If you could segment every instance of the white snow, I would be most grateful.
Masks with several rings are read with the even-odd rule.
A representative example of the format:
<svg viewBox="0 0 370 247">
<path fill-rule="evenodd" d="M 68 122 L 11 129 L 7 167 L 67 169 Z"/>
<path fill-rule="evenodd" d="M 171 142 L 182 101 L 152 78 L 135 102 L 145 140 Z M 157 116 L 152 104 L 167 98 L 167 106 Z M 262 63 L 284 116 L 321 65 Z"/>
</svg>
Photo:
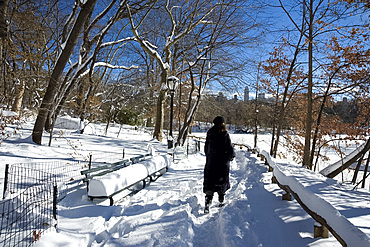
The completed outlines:
<svg viewBox="0 0 370 247">
<path fill-rule="evenodd" d="M 333 236 L 326 239 L 312 237 L 315 222 L 300 206 L 296 201 L 281 201 L 283 192 L 277 185 L 271 183 L 272 174 L 256 155 L 237 147 L 235 160 L 231 164 L 230 178 L 231 188 L 226 195 L 226 205 L 222 208 L 217 208 L 217 194 L 209 215 L 203 215 L 204 196 L 202 188 L 205 159 L 203 152 L 193 155 L 174 163 L 167 159 L 170 164 L 169 170 L 155 181 L 148 184 L 144 189 L 117 202 L 112 206 L 107 206 L 104 202 L 97 204 L 88 200 L 86 185 L 82 185 L 68 194 L 57 206 L 58 220 L 57 229 L 51 228 L 36 242 L 35 246 L 195 246 L 324 246 L 341 246 Z M 47 147 L 48 135 L 43 135 L 43 145 L 36 145 L 31 142 L 30 136 L 33 126 L 33 122 L 27 122 L 17 136 L 13 136 L 0 145 L 1 164 L 0 169 L 0 176 L 4 176 L 4 164 L 35 162 L 86 157 L 91 153 L 95 160 L 99 158 L 108 162 L 114 162 L 122 158 L 122 149 L 127 159 L 148 152 L 148 145 L 154 149 L 159 160 L 167 154 L 167 144 L 152 139 L 151 134 L 142 129 L 135 130 L 134 127 L 125 126 L 118 137 L 119 125 L 111 125 L 105 137 L 105 124 L 90 124 L 83 135 L 70 129 L 61 129 L 58 135 L 54 135 L 51 147 Z M 286 176 L 289 175 L 300 191 L 316 192 L 307 196 L 307 201 L 314 200 L 314 206 L 328 214 L 330 219 L 332 214 L 339 213 L 360 229 L 347 228 L 349 223 L 340 222 L 349 235 L 358 236 L 358 230 L 370 235 L 368 225 L 370 212 L 368 199 L 369 193 L 365 191 L 350 191 L 343 189 L 342 185 L 333 180 L 329 180 L 316 173 L 306 173 L 306 170 L 295 167 L 293 163 L 273 160 Z M 243 134 L 231 134 L 232 142 L 253 146 L 253 135 Z M 258 142 L 259 150 L 268 150 L 271 135 L 260 135 Z M 325 194 L 325 201 L 336 205 L 334 210 L 315 196 L 321 188 L 321 195 Z M 346 198 L 352 195 L 351 201 L 341 200 L 344 192 Z M 205 137 L 205 133 L 192 133 L 200 137 Z M 325 187 L 317 186 L 328 183 Z M 118 181 L 111 180 L 112 185 Z"/>
<path fill-rule="evenodd" d="M 138 182 L 142 181 L 149 176 L 160 170 L 168 165 L 168 160 L 166 156 L 162 155 L 163 156 L 156 156 L 148 160 L 135 164 L 131 165 L 110 173 L 106 174 L 102 176 L 97 176 L 90 180 L 89 187 L 88 195 L 97 197 L 100 196 L 109 196 L 121 190 Z"/>
<path fill-rule="evenodd" d="M 98 62 L 94 63 L 93 68 L 101 66 L 107 67 L 113 69 L 126 69 L 124 70 L 137 69 L 141 67 L 134 65 L 129 66 L 131 67 L 125 66 L 117 66 L 104 62 Z"/>
<path fill-rule="evenodd" d="M 109 196 L 116 192 L 117 192 L 126 187 L 134 184 L 145 179 L 148 175 L 146 167 L 142 164 L 134 164 L 103 176 L 94 178 L 90 180 L 88 195 L 91 196 Z"/>
<path fill-rule="evenodd" d="M 0 112 L 0 116 L 9 117 L 18 116 L 18 114 L 16 112 L 12 111 L 1 110 Z"/>
<path fill-rule="evenodd" d="M 370 232 L 367 227 L 361 224 L 356 226 L 352 223 L 370 222 L 370 205 L 367 200 L 369 193 L 358 191 L 354 192 L 350 189 L 343 186 L 337 186 L 336 181 L 306 169 L 284 163 L 275 163 L 273 173 L 280 184 L 289 186 L 294 192 L 298 194 L 303 203 L 312 211 L 323 217 L 327 222 L 341 237 L 349 246 L 370 246 Z M 345 212 L 348 208 L 352 209 L 350 213 Z M 364 205 L 357 205 L 361 200 Z M 357 197 L 353 201 L 353 196 Z M 364 211 L 368 213 L 363 215 Z M 344 216 L 347 215 L 348 219 Z"/>
<path fill-rule="evenodd" d="M 102 43 L 101 47 L 103 48 L 106 47 L 111 46 L 122 43 L 130 41 L 134 41 L 137 39 L 134 37 L 126 37 L 128 38 L 124 38 L 119 40 L 106 42 Z"/>
<path fill-rule="evenodd" d="M 162 155 L 160 156 L 155 156 L 143 162 L 143 164 L 146 168 L 148 173 L 148 175 L 155 174 L 153 173 L 157 172 L 163 168 L 170 166 L 168 157 L 166 155 Z"/>
</svg>

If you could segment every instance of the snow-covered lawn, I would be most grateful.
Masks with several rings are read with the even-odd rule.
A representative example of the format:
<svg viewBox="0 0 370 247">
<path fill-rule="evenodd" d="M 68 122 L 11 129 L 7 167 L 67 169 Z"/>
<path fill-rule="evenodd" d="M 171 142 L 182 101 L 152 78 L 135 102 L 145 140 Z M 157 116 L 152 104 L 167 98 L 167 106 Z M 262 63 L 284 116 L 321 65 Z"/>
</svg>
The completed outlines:
<svg viewBox="0 0 370 247">
<path fill-rule="evenodd" d="M 113 206 L 108 206 L 104 203 L 96 204 L 88 200 L 86 186 L 82 184 L 58 204 L 58 224 L 56 229 L 49 229 L 35 245 L 38 246 L 242 246 L 341 246 L 332 235 L 327 239 L 313 238 L 314 221 L 300 206 L 296 201 L 282 201 L 281 197 L 283 192 L 277 185 L 271 183 L 272 172 L 267 172 L 267 168 L 259 158 L 245 149 L 236 149 L 237 155 L 231 166 L 231 187 L 226 196 L 227 204 L 222 208 L 218 208 L 215 201 L 208 216 L 203 214 L 204 196 L 202 192 L 203 172 L 205 157 L 202 152 L 170 165 L 168 172 L 137 193 L 118 202 Z M 101 157 L 113 162 L 121 157 L 123 148 L 127 158 L 146 153 L 149 142 L 163 156 L 167 151 L 166 143 L 160 143 L 152 139 L 150 133 L 126 125 L 117 138 L 119 126 L 110 126 L 108 134 L 104 135 L 104 125 L 95 125 L 87 128 L 84 135 L 77 134 L 74 130 L 63 129 L 63 134 L 52 141 L 52 147 L 47 146 L 48 138 L 44 135 L 43 146 L 31 144 L 30 137 L 33 123 L 27 123 L 21 132 L 21 136 L 14 137 L 2 143 L 0 147 L 1 161 L 0 174 L 3 174 L 4 164 L 87 157 L 90 152 L 96 158 Z M 232 135 L 233 142 L 253 146 L 253 135 Z M 260 136 L 261 147 L 268 145 L 269 136 Z M 359 200 L 362 207 L 366 204 L 365 210 L 369 211 L 368 204 Z M 206 133 L 196 133 L 204 137 Z M 217 196 L 213 199 L 217 202 Z"/>
</svg>

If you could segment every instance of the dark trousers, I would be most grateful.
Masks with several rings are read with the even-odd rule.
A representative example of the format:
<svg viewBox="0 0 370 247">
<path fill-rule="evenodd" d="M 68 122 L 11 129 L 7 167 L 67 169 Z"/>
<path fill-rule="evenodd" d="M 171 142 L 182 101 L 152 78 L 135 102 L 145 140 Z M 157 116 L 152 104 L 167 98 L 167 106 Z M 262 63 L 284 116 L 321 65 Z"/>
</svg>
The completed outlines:
<svg viewBox="0 0 370 247">
<path fill-rule="evenodd" d="M 206 191 L 206 204 L 210 204 L 212 201 L 214 193 L 213 191 Z M 220 203 L 221 201 L 221 204 L 224 200 L 224 198 L 225 194 L 220 192 L 216 192 L 218 193 L 218 198 Z"/>
</svg>

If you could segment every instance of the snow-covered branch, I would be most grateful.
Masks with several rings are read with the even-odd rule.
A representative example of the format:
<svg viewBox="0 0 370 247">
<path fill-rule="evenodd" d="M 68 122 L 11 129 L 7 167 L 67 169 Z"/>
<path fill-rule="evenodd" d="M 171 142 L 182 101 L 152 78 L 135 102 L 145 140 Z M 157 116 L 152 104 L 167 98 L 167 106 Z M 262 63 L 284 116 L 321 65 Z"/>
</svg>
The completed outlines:
<svg viewBox="0 0 370 247">
<path fill-rule="evenodd" d="M 124 66 L 118 66 L 112 65 L 108 63 L 104 62 L 98 62 L 96 63 L 95 63 L 93 67 L 95 68 L 96 67 L 102 66 L 107 67 L 113 69 L 126 69 L 124 70 L 136 69 L 140 67 L 135 65 L 128 66 L 130 67 Z"/>
<path fill-rule="evenodd" d="M 163 61 L 163 60 L 158 52 L 154 49 L 152 48 L 156 47 L 148 41 L 142 39 L 139 34 L 137 28 L 138 30 L 138 26 L 135 26 L 132 15 L 130 9 L 130 7 L 127 3 L 126 5 L 128 12 L 128 17 L 130 22 L 131 28 L 136 40 L 147 53 L 151 56 L 156 59 L 162 69 L 164 70 L 168 69 L 169 65 Z"/>
<path fill-rule="evenodd" d="M 173 40 L 172 44 L 168 44 L 171 45 L 173 45 L 174 44 L 180 40 L 193 30 L 194 28 L 200 24 L 205 22 L 205 20 L 214 10 L 214 9 L 220 5 L 219 3 L 218 3 L 213 6 L 198 20 L 194 22 L 193 21 L 195 17 L 195 12 L 194 14 L 191 18 L 191 21 L 187 28 L 182 32 L 177 35 L 176 36 Z"/>
<path fill-rule="evenodd" d="M 101 45 L 100 47 L 103 48 L 110 46 L 112 46 L 123 43 L 131 41 L 135 41 L 136 40 L 135 37 L 129 37 L 121 39 L 114 41 L 106 42 Z"/>
</svg>

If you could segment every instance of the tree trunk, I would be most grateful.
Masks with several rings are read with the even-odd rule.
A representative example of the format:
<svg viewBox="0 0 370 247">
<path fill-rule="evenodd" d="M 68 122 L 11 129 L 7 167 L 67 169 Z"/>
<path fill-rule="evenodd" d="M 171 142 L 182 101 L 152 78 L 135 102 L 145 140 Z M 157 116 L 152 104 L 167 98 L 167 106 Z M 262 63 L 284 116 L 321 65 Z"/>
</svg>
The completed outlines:
<svg viewBox="0 0 370 247">
<path fill-rule="evenodd" d="M 0 65 L 3 85 L 4 87 L 4 98 L 6 95 L 6 85 L 5 78 L 6 72 L 3 53 L 4 48 L 5 40 L 8 35 L 7 13 L 8 6 L 9 4 L 9 0 L 0 0 Z M 0 104 L 1 102 L 2 101 L 0 96 Z"/>
<path fill-rule="evenodd" d="M 255 101 L 255 110 L 254 129 L 254 148 L 258 147 L 257 146 L 258 134 L 258 93 L 259 73 L 259 67 L 258 65 L 257 76 L 256 88 Z"/>
<path fill-rule="evenodd" d="M 189 102 L 188 108 L 188 112 L 186 114 L 185 120 L 186 120 L 181 128 L 180 128 L 178 137 L 175 146 L 182 145 L 184 145 L 186 139 L 189 133 L 191 133 L 191 124 L 194 118 L 197 111 L 199 105 L 201 101 L 201 94 L 198 94 L 193 106 L 192 107 Z M 189 98 L 191 98 L 191 94 L 190 93 Z"/>
<path fill-rule="evenodd" d="M 155 127 L 153 135 L 154 138 L 161 142 L 163 138 L 163 134 L 164 114 L 164 107 L 166 95 L 166 91 L 161 89 L 160 89 L 157 102 L 157 109 L 156 114 Z M 166 70 L 162 70 L 161 77 L 161 85 L 165 84 L 167 79 L 168 71 Z"/>
<path fill-rule="evenodd" d="M 7 13 L 9 2 L 9 0 L 0 0 L 0 38 L 6 38 L 8 34 Z"/>
<path fill-rule="evenodd" d="M 47 120 L 47 117 L 51 110 L 54 102 L 55 95 L 58 89 L 58 83 L 65 67 L 72 53 L 82 29 L 85 22 L 88 16 L 93 10 L 97 0 L 87 0 L 85 4 L 81 8 L 80 12 L 72 29 L 65 44 L 65 46 L 60 55 L 57 61 L 53 71 L 45 94 L 41 105 L 39 111 L 34 127 L 32 135 L 32 140 L 37 144 L 41 144 L 43 129 Z"/>
<path fill-rule="evenodd" d="M 301 26 L 302 26 L 301 30 L 300 37 L 296 46 L 294 56 L 290 66 L 286 82 L 282 101 L 280 108 L 279 115 L 278 124 L 276 132 L 276 139 L 275 141 L 273 150 L 271 154 L 272 154 L 274 158 L 276 158 L 279 141 L 281 129 L 282 129 L 283 120 L 285 115 L 285 110 L 287 106 L 286 104 L 288 95 L 288 91 L 290 84 L 291 78 L 296 61 L 298 55 L 300 51 L 300 44 L 303 38 L 304 34 L 303 32 L 305 24 L 305 19 L 306 9 L 304 3 L 303 4 L 303 13 L 302 22 Z"/>
<path fill-rule="evenodd" d="M 78 80 L 77 89 L 76 106 L 77 109 L 76 110 L 75 114 L 79 116 L 82 121 L 84 120 L 80 117 L 84 116 L 83 109 L 83 103 L 86 91 L 85 88 L 85 82 L 83 78 L 82 78 Z"/>
<path fill-rule="evenodd" d="M 310 0 L 310 6 L 309 13 L 310 17 L 309 24 L 309 34 L 308 53 L 309 57 L 308 72 L 308 76 L 307 99 L 307 110 L 306 121 L 305 140 L 304 151 L 303 162 L 303 166 L 308 167 L 306 168 L 312 169 L 312 164 L 310 164 L 310 150 L 311 140 L 312 118 L 312 98 L 313 76 L 313 20 L 314 16 L 313 9 L 313 0 Z"/>
<path fill-rule="evenodd" d="M 370 159 L 370 153 L 369 151 L 368 155 L 364 171 L 362 183 L 361 188 L 365 188 L 365 181 L 367 177 L 368 170 Z"/>
<path fill-rule="evenodd" d="M 198 88 L 199 91 L 195 100 L 194 106 L 192 108 L 192 96 L 195 89 L 194 75 L 192 70 L 190 66 L 189 73 L 190 73 L 191 87 L 189 94 L 187 108 L 185 112 L 184 120 L 184 124 L 183 125 L 179 130 L 179 132 L 175 146 L 184 145 L 186 139 L 189 132 L 189 128 L 192 121 L 195 116 L 196 110 L 200 102 L 201 94 L 201 87 Z M 180 103 L 181 101 L 181 85 L 180 87 Z M 179 107 L 179 115 L 180 113 L 181 107 Z M 179 123 L 181 122 L 179 116 Z M 181 103 L 178 105 L 181 106 Z"/>
<path fill-rule="evenodd" d="M 21 107 L 25 89 L 25 84 L 23 80 L 20 80 L 19 84 L 16 84 L 15 89 L 15 99 L 12 106 L 12 111 L 17 112 L 19 115 L 20 113 Z"/>
<path fill-rule="evenodd" d="M 273 114 L 273 118 L 272 135 L 270 147 L 270 155 L 273 155 L 274 146 L 275 138 L 275 134 L 277 126 L 276 127 L 277 118 L 277 114 L 279 98 L 279 85 L 277 88 L 275 102 Z"/>
<path fill-rule="evenodd" d="M 323 100 L 318 115 L 316 123 L 315 131 L 313 136 L 312 143 L 310 158 L 310 162 L 311 166 L 313 165 L 313 161 L 316 147 L 316 143 L 318 136 L 319 129 L 321 124 L 321 118 L 323 113 L 327 98 L 328 98 L 330 87 L 331 89 L 332 80 L 336 74 L 336 73 L 340 71 L 341 67 L 340 67 L 330 76 L 326 90 L 323 96 Z M 319 153 L 316 155 L 319 156 Z M 312 168 L 313 167 L 309 168 L 312 169 Z"/>
<path fill-rule="evenodd" d="M 165 101 L 166 93 L 164 90 L 160 90 L 157 102 L 157 106 L 156 117 L 155 127 L 153 135 L 154 139 L 155 138 L 160 142 L 162 142 L 163 138 L 163 132 L 164 114 L 164 105 Z"/>
</svg>

